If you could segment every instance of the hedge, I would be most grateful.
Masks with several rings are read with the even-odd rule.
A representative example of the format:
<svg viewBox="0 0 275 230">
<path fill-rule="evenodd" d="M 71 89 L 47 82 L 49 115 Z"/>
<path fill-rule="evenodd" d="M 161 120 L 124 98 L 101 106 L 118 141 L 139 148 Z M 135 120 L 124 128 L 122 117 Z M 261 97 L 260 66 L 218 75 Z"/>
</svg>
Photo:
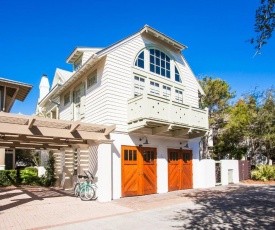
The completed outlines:
<svg viewBox="0 0 275 230">
<path fill-rule="evenodd" d="M 18 184 L 17 171 L 15 170 L 1 170 L 0 173 L 0 185 L 3 186 L 8 186 Z"/>
</svg>

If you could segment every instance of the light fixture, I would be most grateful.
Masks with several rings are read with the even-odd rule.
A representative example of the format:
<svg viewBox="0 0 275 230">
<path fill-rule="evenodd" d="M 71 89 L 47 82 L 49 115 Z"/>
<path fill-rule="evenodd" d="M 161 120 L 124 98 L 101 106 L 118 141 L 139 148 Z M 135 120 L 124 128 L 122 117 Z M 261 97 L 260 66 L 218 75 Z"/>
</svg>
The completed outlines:
<svg viewBox="0 0 275 230">
<path fill-rule="evenodd" d="M 182 147 L 186 148 L 189 148 L 188 142 L 186 142 L 186 144 Z M 180 149 L 182 149 L 181 144 L 182 146 L 183 142 L 180 142 Z"/>
<path fill-rule="evenodd" d="M 139 138 L 139 141 L 143 141 L 141 140 L 145 139 L 145 142 L 142 144 L 149 144 L 148 140 L 146 136 L 142 137 L 144 138 Z"/>
</svg>

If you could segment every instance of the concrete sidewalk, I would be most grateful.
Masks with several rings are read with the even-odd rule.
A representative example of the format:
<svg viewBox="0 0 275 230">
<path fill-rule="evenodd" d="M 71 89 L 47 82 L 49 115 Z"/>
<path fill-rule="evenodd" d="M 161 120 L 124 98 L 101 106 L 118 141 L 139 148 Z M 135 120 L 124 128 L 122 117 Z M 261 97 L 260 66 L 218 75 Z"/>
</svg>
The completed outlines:
<svg viewBox="0 0 275 230">
<path fill-rule="evenodd" d="M 121 216 L 121 217 L 145 211 L 165 209 L 176 205 L 189 206 L 194 200 L 193 198 L 199 194 L 204 197 L 211 196 L 211 194 L 223 194 L 229 189 L 237 189 L 241 185 L 234 185 L 230 186 L 221 186 L 209 189 L 194 189 L 171 192 L 163 194 L 156 194 L 144 196 L 133 197 L 129 197 L 111 201 L 112 202 L 101 203 L 97 201 L 83 201 L 73 196 L 72 192 L 59 189 L 33 188 L 28 188 L 0 189 L 0 230 L 21 229 L 31 229 L 62 228 L 69 225 L 73 226 L 78 224 L 95 220 L 115 218 Z"/>
</svg>

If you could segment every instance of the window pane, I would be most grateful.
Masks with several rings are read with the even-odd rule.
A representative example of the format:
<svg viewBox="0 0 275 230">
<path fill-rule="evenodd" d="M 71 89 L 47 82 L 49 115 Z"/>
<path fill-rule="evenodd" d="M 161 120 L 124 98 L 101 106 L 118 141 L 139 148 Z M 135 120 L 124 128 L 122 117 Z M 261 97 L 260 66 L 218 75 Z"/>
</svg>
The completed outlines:
<svg viewBox="0 0 275 230">
<path fill-rule="evenodd" d="M 169 78 L 170 78 L 170 71 L 167 70 L 166 73 L 166 77 Z"/>
<path fill-rule="evenodd" d="M 161 59 L 164 60 L 165 60 L 165 56 L 166 56 L 162 51 L 161 54 Z"/>
<path fill-rule="evenodd" d="M 155 50 L 155 55 L 156 57 L 160 57 L 160 51 L 159 50 Z"/>
<path fill-rule="evenodd" d="M 156 66 L 156 73 L 159 74 L 160 74 L 160 67 L 158 66 Z"/>
<path fill-rule="evenodd" d="M 137 159 L 137 151 L 135 149 L 133 152 L 133 160 L 136 161 Z"/>
<path fill-rule="evenodd" d="M 154 49 L 150 49 L 150 54 L 154 55 Z"/>
<path fill-rule="evenodd" d="M 144 68 L 144 61 L 139 59 L 138 60 L 138 67 L 143 68 Z"/>
<path fill-rule="evenodd" d="M 128 150 L 124 150 L 124 160 L 126 160 L 127 162 L 128 158 Z"/>
<path fill-rule="evenodd" d="M 165 61 L 163 60 L 161 60 L 161 67 L 165 68 Z"/>
<path fill-rule="evenodd" d="M 160 59 L 158 58 L 156 58 L 156 65 L 160 66 Z"/>
<path fill-rule="evenodd" d="M 166 69 L 169 70 L 170 70 L 170 63 L 168 62 L 166 62 Z"/>
<path fill-rule="evenodd" d="M 151 72 L 155 72 L 154 69 L 154 65 L 152 64 L 150 64 L 150 70 Z"/>
<path fill-rule="evenodd" d="M 163 68 L 161 68 L 161 75 L 164 76 L 165 76 L 165 69 Z"/>
<path fill-rule="evenodd" d="M 155 63 L 154 58 L 154 56 L 150 55 L 150 63 Z"/>
<path fill-rule="evenodd" d="M 144 78 L 140 78 L 141 83 L 142 82 L 145 82 L 145 79 Z"/>
<path fill-rule="evenodd" d="M 129 150 L 129 160 L 131 161 L 133 156 L 132 151 L 133 150 Z"/>
<path fill-rule="evenodd" d="M 166 61 L 169 62 L 170 62 L 170 58 L 166 55 Z"/>
<path fill-rule="evenodd" d="M 140 59 L 144 59 L 144 52 L 140 53 L 139 57 Z"/>
</svg>

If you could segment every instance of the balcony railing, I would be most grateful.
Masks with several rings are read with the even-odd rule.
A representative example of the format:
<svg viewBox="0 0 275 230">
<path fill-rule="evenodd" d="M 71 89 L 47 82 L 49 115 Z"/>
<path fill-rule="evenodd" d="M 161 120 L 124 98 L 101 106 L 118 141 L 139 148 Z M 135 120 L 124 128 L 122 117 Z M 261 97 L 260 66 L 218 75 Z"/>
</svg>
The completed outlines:
<svg viewBox="0 0 275 230">
<path fill-rule="evenodd" d="M 154 122 L 161 122 L 167 124 L 177 125 L 182 126 L 187 128 L 203 130 L 208 130 L 208 110 L 196 108 L 185 104 L 180 103 L 153 95 L 149 94 L 144 94 L 128 100 L 128 124 L 132 124 L 142 120 L 148 120 Z"/>
</svg>

